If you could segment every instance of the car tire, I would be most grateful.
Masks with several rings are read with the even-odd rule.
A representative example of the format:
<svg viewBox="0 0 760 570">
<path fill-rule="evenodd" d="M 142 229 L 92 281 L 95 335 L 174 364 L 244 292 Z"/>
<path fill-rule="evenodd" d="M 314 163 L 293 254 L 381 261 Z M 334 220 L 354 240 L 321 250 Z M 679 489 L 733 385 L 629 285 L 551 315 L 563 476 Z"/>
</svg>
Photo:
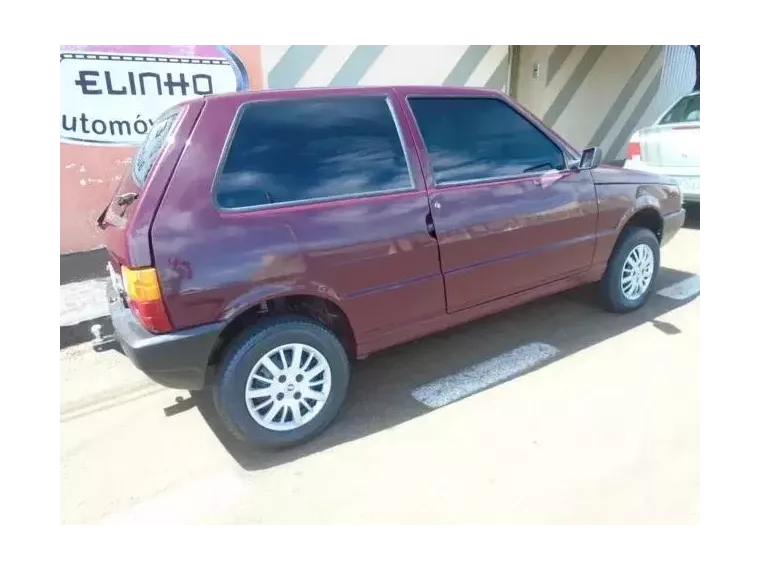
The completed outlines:
<svg viewBox="0 0 760 570">
<path fill-rule="evenodd" d="M 299 316 L 280 316 L 258 323 L 239 334 L 226 351 L 217 370 L 217 379 L 211 388 L 214 406 L 224 426 L 239 440 L 249 445 L 267 447 L 286 447 L 304 443 L 322 432 L 336 417 L 345 399 L 350 375 L 350 366 L 346 352 L 338 338 L 328 329 L 319 323 Z M 301 362 L 307 362 L 307 357 L 316 358 L 316 363 L 298 377 L 295 353 L 298 349 Z M 318 366 L 327 367 L 314 381 L 308 378 Z M 319 400 L 309 398 L 311 394 L 317 397 L 318 389 L 325 390 L 325 385 L 329 389 Z M 277 405 L 280 410 L 268 422 L 266 417 Z M 271 367 L 282 370 L 282 375 L 276 376 L 269 371 Z M 268 393 L 259 399 L 247 396 L 264 392 Z M 301 425 L 296 422 L 296 408 L 301 421 L 310 418 Z M 312 390 L 312 382 L 318 382 L 323 383 Z M 271 407 L 264 404 L 271 401 Z M 280 381 L 287 375 L 288 379 Z"/>
<path fill-rule="evenodd" d="M 627 313 L 638 309 L 645 304 L 652 293 L 660 265 L 660 244 L 655 234 L 650 229 L 639 227 L 628 227 L 623 230 L 616 244 L 599 287 L 601 305 L 608 311 L 616 313 Z M 643 256 L 647 258 L 651 253 L 651 274 L 645 286 L 640 288 L 634 287 L 635 292 L 631 294 L 631 263 L 635 264 L 635 252 L 644 252 Z"/>
</svg>

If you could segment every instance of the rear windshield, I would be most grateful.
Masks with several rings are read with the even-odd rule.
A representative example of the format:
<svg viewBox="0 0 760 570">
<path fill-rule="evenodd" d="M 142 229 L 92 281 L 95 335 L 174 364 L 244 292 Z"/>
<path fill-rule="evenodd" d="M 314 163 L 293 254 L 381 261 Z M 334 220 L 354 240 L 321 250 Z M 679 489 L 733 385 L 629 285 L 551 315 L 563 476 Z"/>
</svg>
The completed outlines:
<svg viewBox="0 0 760 570">
<path fill-rule="evenodd" d="M 141 187 L 144 185 L 162 150 L 165 145 L 176 118 L 176 113 L 162 118 L 155 122 L 148 133 L 134 156 L 132 167 L 132 174 L 136 184 Z"/>
<path fill-rule="evenodd" d="M 660 122 L 660 124 L 686 123 L 691 122 L 700 122 L 700 94 L 696 93 L 684 97 L 677 102 L 664 116 Z"/>
</svg>

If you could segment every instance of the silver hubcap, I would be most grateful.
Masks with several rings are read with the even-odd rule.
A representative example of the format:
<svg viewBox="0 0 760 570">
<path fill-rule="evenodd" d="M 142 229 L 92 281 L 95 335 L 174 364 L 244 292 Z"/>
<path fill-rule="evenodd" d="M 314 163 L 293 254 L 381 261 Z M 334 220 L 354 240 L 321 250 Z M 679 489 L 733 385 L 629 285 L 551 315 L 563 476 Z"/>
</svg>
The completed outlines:
<svg viewBox="0 0 760 570">
<path fill-rule="evenodd" d="M 331 371 L 326 358 L 315 348 L 299 343 L 292 343 L 275 348 L 259 359 L 252 369 L 246 384 L 246 402 L 249 413 L 256 422 L 267 429 L 275 431 L 286 431 L 298 428 L 312 420 L 319 414 L 329 395 L 331 387 Z"/>
<path fill-rule="evenodd" d="M 621 284 L 622 292 L 626 299 L 633 301 L 637 300 L 646 293 L 652 280 L 654 269 L 654 253 L 649 245 L 643 244 L 638 244 L 628 255 L 623 265 L 621 280 Z"/>
</svg>

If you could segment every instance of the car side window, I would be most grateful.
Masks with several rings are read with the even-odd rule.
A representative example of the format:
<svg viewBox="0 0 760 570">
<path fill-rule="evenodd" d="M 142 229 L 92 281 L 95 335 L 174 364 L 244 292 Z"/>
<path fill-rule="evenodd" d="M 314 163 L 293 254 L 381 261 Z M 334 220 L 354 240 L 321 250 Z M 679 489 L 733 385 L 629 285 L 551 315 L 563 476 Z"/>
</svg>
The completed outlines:
<svg viewBox="0 0 760 570">
<path fill-rule="evenodd" d="M 565 166 L 565 156 L 557 145 L 523 116 L 503 101 L 494 98 L 440 97 L 410 97 L 409 103 L 422 135 L 431 163 L 436 184 L 450 184 L 471 182 L 555 169 L 562 170 Z"/>
<path fill-rule="evenodd" d="M 255 102 L 244 106 L 216 185 L 216 201 L 221 208 L 243 208 L 308 200 L 338 198 L 353 195 L 413 188 L 410 172 L 398 131 L 387 98 L 383 96 L 338 96 L 332 97 L 295 99 Z"/>
</svg>

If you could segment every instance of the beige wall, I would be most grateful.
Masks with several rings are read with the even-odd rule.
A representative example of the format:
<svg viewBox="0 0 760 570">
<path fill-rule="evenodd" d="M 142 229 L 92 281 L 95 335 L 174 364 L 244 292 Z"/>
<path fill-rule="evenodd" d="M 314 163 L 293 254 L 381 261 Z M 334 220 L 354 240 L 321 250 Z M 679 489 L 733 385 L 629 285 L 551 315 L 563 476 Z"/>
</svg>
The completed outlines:
<svg viewBox="0 0 760 570">
<path fill-rule="evenodd" d="M 607 160 L 624 158 L 628 136 L 639 126 L 655 118 L 655 101 L 662 73 L 663 46 L 518 46 L 510 93 L 520 102 L 579 149 L 589 145 L 601 145 Z M 533 73 L 537 65 L 537 78 Z"/>
</svg>

